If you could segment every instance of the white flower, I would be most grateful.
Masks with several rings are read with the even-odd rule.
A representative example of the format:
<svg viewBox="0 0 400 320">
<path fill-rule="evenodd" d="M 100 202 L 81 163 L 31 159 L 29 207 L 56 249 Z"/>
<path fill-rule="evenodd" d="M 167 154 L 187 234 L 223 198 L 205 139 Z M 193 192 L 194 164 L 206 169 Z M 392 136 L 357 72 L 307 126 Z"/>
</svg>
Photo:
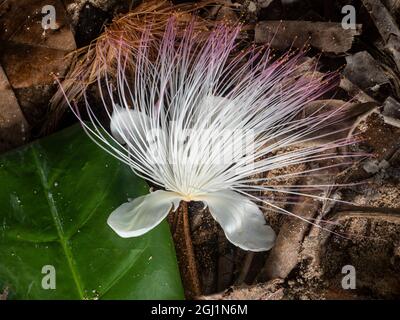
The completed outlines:
<svg viewBox="0 0 400 320">
<path fill-rule="evenodd" d="M 269 50 L 255 49 L 239 51 L 235 40 L 241 28 L 221 26 L 216 27 L 205 42 L 199 42 L 191 24 L 179 40 L 172 18 L 161 42 L 151 38 L 151 30 L 144 31 L 139 48 L 133 54 L 135 61 L 128 61 L 122 53 L 119 62 L 115 91 L 109 79 L 105 78 L 106 94 L 101 91 L 106 113 L 110 119 L 111 135 L 106 131 L 90 105 L 86 102 L 86 109 L 93 126 L 81 121 L 85 129 L 95 142 L 133 169 L 135 173 L 163 189 L 156 191 L 123 204 L 111 213 L 107 222 L 120 237 L 136 237 L 144 234 L 159 224 L 171 210 L 175 211 L 181 201 L 201 201 L 224 230 L 227 239 L 244 250 L 258 251 L 269 250 L 273 245 L 276 233 L 266 224 L 261 208 L 265 207 L 287 214 L 293 214 L 259 195 L 259 191 L 284 192 L 296 195 L 304 193 L 268 187 L 269 178 L 254 176 L 276 169 L 307 162 L 337 157 L 335 153 L 325 151 L 350 142 L 342 141 L 329 144 L 304 146 L 304 142 L 316 139 L 311 134 L 337 121 L 339 112 L 327 113 L 319 112 L 305 118 L 299 116 L 308 102 L 319 97 L 331 88 L 330 82 L 316 74 L 301 74 L 299 61 L 301 55 L 287 55 L 273 62 Z M 158 47 L 159 51 L 157 58 L 149 56 L 150 45 Z M 300 144 L 304 147 L 281 153 L 275 152 Z M 127 66 L 132 63 L 136 67 L 132 73 Z M 80 114 L 74 109 L 80 119 Z"/>
</svg>

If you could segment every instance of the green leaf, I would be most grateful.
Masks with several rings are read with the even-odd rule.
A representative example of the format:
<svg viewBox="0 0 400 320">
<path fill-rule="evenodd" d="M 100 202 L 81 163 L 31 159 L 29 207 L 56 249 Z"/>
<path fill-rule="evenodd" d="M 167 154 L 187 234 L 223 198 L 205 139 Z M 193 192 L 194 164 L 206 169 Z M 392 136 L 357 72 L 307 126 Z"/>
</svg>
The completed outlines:
<svg viewBox="0 0 400 320">
<path fill-rule="evenodd" d="M 0 295 L 4 288 L 8 288 L 9 298 L 22 299 L 179 299 L 184 298 L 172 239 L 166 221 L 143 237 L 126 239 L 120 238 L 106 223 L 108 215 L 123 202 L 148 192 L 148 188 L 143 180 L 133 174 L 131 170 L 94 144 L 83 132 L 77 125 L 0 157 Z M 42 281 L 51 285 L 51 272 L 41 270 L 46 265 L 54 266 L 56 273 L 56 289 L 43 289 Z"/>
</svg>

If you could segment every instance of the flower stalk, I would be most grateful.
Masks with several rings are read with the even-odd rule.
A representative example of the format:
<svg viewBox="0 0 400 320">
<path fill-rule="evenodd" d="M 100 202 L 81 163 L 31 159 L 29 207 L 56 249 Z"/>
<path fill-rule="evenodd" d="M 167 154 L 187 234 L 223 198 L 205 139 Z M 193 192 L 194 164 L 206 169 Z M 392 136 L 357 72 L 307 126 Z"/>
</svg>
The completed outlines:
<svg viewBox="0 0 400 320">
<path fill-rule="evenodd" d="M 172 213 L 173 217 L 173 222 L 171 226 L 173 231 L 173 237 L 176 251 L 177 251 L 178 262 L 182 279 L 184 285 L 186 298 L 194 298 L 199 296 L 202 294 L 201 283 L 199 275 L 197 262 L 192 240 L 190 224 L 188 203 L 182 200 L 176 213 Z"/>
</svg>

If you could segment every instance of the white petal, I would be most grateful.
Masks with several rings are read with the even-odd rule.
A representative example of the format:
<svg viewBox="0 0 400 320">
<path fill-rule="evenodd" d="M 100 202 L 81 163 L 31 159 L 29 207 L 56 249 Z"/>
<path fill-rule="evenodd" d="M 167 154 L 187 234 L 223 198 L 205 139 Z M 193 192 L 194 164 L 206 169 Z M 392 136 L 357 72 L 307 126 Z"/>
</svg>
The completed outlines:
<svg viewBox="0 0 400 320">
<path fill-rule="evenodd" d="M 251 201 L 246 197 L 234 191 L 217 191 L 219 192 L 210 193 L 200 198 L 208 207 L 213 217 L 222 227 L 228 240 L 237 246 L 245 250 L 256 251 L 264 251 L 268 250 L 273 246 L 275 238 L 275 233 L 271 227 L 266 224 L 264 217 L 261 211 L 255 203 Z"/>
<path fill-rule="evenodd" d="M 146 141 L 146 128 L 150 128 L 150 121 L 148 116 L 142 112 L 135 110 L 120 107 L 116 105 L 113 111 L 111 119 L 110 128 L 112 134 L 117 141 L 123 144 L 129 142 L 135 145 L 143 145 L 143 142 Z M 137 141 L 135 144 L 135 140 Z"/>
<path fill-rule="evenodd" d="M 130 202 L 124 203 L 111 213 L 107 221 L 110 227 L 120 236 L 125 238 L 132 237 L 136 237 L 142 235 L 157 226 L 168 214 L 172 207 L 175 211 L 178 207 L 182 197 L 176 193 L 159 190 L 147 195 L 139 197 Z"/>
</svg>

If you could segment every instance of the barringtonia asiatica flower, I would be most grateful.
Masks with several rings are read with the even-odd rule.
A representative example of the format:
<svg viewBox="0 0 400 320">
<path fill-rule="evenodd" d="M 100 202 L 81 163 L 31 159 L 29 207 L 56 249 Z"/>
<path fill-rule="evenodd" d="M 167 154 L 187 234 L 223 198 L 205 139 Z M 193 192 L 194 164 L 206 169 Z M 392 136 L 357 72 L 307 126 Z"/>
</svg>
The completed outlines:
<svg viewBox="0 0 400 320">
<path fill-rule="evenodd" d="M 177 209 L 181 201 L 201 201 L 222 228 L 228 240 L 244 250 L 258 251 L 269 250 L 273 245 L 276 233 L 267 225 L 261 209 L 269 208 L 285 214 L 294 214 L 282 208 L 269 199 L 262 196 L 262 192 L 284 192 L 294 195 L 304 194 L 295 189 L 272 188 L 267 184 L 275 177 L 266 177 L 265 173 L 288 166 L 337 157 L 333 149 L 350 143 L 347 139 L 324 144 L 308 143 L 340 118 L 341 111 L 314 112 L 304 118 L 303 112 L 307 103 L 318 98 L 332 88 L 330 78 L 314 72 L 315 65 L 301 64 L 302 54 L 289 53 L 278 59 L 272 58 L 269 48 L 254 48 L 239 51 L 237 39 L 241 27 L 217 26 L 202 42 L 190 23 L 180 36 L 171 18 L 161 42 L 151 37 L 151 29 L 144 31 L 139 47 L 127 58 L 125 44 L 117 41 L 114 46 L 122 48 L 117 75 L 113 75 L 113 81 L 106 77 L 99 86 L 106 113 L 110 120 L 110 134 L 105 129 L 87 101 L 86 110 L 93 125 L 81 122 L 87 132 L 102 147 L 160 189 L 121 205 L 112 212 L 107 222 L 120 237 L 137 237 L 156 227 L 170 212 Z M 158 55 L 150 54 L 150 46 L 158 47 Z M 305 175 L 311 170 L 293 174 Z"/>
</svg>

